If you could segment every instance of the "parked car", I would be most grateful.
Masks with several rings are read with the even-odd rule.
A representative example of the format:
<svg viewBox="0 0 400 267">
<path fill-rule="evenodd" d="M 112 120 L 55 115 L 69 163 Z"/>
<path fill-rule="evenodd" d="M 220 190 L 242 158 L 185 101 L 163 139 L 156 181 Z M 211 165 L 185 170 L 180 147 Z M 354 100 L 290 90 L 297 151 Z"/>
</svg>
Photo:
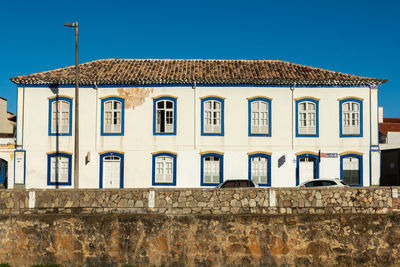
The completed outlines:
<svg viewBox="0 0 400 267">
<path fill-rule="evenodd" d="M 339 179 L 335 178 L 336 179 L 315 179 L 301 183 L 298 187 L 342 187 L 349 186 Z"/>
<path fill-rule="evenodd" d="M 245 179 L 229 179 L 231 180 L 227 180 L 217 186 L 217 188 L 250 188 L 259 187 L 257 183 L 251 180 Z"/>
</svg>

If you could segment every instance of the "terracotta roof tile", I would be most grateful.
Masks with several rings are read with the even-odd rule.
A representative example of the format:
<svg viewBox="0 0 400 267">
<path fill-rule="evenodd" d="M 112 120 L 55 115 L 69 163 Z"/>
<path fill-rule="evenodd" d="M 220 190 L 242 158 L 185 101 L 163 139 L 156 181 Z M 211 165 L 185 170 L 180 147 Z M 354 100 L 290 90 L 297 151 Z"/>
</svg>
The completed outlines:
<svg viewBox="0 0 400 267">
<path fill-rule="evenodd" d="M 398 122 L 382 122 L 384 123 L 379 123 L 379 132 L 386 135 L 389 132 L 400 132 L 400 123 Z M 396 119 L 399 120 L 400 122 L 400 119 Z M 384 121 L 386 120 L 385 118 Z"/>
<path fill-rule="evenodd" d="M 84 63 L 79 65 L 80 72 L 79 81 L 81 85 L 98 84 L 191 84 L 195 82 L 199 84 L 252 84 L 256 85 L 269 84 L 286 85 L 295 83 L 301 85 L 369 85 L 373 84 L 378 85 L 387 81 L 386 79 L 378 79 L 358 76 L 277 60 L 222 60 L 200 59 L 102 59 Z M 75 65 L 63 68 L 21 76 L 14 77 L 9 80 L 17 84 L 75 84 Z"/>
</svg>

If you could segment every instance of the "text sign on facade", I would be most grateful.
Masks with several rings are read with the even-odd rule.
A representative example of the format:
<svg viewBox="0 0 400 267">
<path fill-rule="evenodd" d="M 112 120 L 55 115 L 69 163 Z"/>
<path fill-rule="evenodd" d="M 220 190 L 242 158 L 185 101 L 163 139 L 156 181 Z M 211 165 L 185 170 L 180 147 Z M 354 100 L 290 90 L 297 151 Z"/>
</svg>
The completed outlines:
<svg viewBox="0 0 400 267">
<path fill-rule="evenodd" d="M 321 152 L 320 155 L 321 158 L 338 158 L 338 153 L 325 153 Z"/>
<path fill-rule="evenodd" d="M 15 151 L 15 157 L 14 166 L 15 170 L 14 177 L 14 183 L 17 184 L 24 184 L 25 182 L 25 151 Z"/>
</svg>

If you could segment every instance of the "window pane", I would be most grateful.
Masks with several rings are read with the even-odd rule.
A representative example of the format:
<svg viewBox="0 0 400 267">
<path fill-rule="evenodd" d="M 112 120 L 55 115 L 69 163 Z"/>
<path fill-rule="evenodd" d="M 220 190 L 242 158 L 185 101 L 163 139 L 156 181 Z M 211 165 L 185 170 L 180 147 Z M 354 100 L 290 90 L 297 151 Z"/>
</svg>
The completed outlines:
<svg viewBox="0 0 400 267">
<path fill-rule="evenodd" d="M 113 102 L 109 101 L 104 104 L 105 108 L 105 110 L 111 110 L 112 108 L 112 103 Z"/>
<path fill-rule="evenodd" d="M 173 107 L 173 102 L 171 101 L 166 101 L 166 108 L 172 109 Z"/>
<path fill-rule="evenodd" d="M 164 108 L 164 101 L 158 101 L 157 103 L 157 107 L 160 108 Z"/>
<path fill-rule="evenodd" d="M 62 110 L 68 110 L 69 108 L 69 103 L 65 101 L 62 101 Z"/>
</svg>

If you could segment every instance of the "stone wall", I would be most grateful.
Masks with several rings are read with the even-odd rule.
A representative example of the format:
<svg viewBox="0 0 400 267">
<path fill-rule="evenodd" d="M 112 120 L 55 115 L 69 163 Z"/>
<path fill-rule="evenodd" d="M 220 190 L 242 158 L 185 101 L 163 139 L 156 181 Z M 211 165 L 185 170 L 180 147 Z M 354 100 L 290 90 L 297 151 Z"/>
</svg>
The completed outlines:
<svg viewBox="0 0 400 267">
<path fill-rule="evenodd" d="M 0 190 L 0 263 L 8 263 L 12 266 L 30 266 L 34 264 L 55 263 L 67 266 L 282 266 L 400 266 L 400 212 L 398 202 L 398 187 L 361 188 L 301 189 L 295 188 L 249 189 L 153 189 L 93 190 Z"/>
<path fill-rule="evenodd" d="M 400 215 L 364 214 L 298 215 L 191 215 L 187 216 L 146 214 L 90 214 L 72 215 L 37 214 L 33 215 L 0 216 L 0 263 L 8 263 L 14 267 L 30 266 L 34 264 L 55 263 L 65 266 L 224 266 L 394 266 L 400 266 Z"/>
<path fill-rule="evenodd" d="M 108 213 L 112 212 L 140 214 L 147 213 L 184 215 L 191 214 L 322 214 L 352 213 L 357 214 L 362 213 L 375 214 L 379 213 L 388 214 L 399 211 L 398 198 L 399 187 L 371 187 L 349 188 L 321 188 L 317 189 L 301 188 L 220 189 L 123 189 L 107 190 L 103 189 L 77 190 L 33 190 L 29 191 L 19 190 L 0 190 L 0 214 L 6 215 L 13 214 L 31 214 L 54 213 L 63 214 L 76 213 Z"/>
</svg>

